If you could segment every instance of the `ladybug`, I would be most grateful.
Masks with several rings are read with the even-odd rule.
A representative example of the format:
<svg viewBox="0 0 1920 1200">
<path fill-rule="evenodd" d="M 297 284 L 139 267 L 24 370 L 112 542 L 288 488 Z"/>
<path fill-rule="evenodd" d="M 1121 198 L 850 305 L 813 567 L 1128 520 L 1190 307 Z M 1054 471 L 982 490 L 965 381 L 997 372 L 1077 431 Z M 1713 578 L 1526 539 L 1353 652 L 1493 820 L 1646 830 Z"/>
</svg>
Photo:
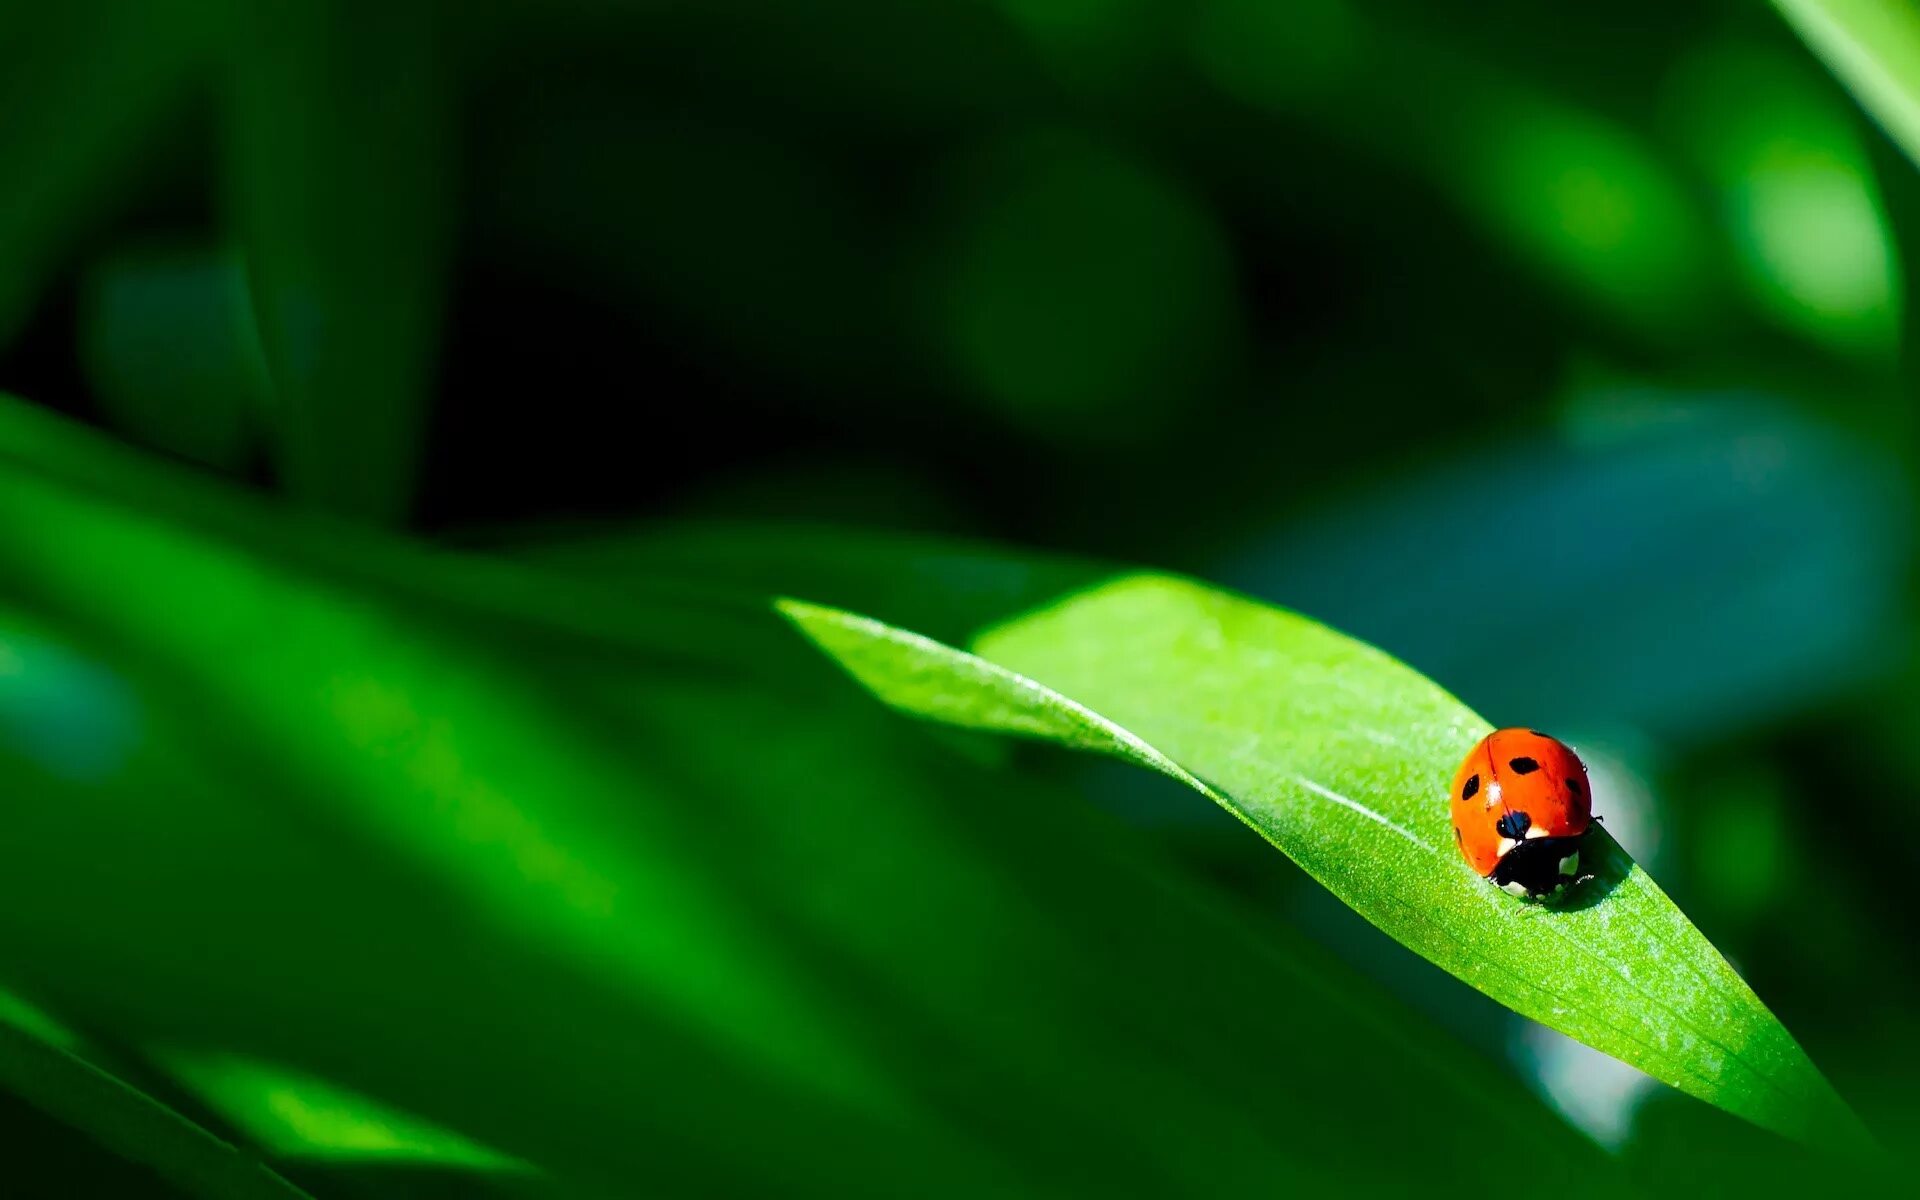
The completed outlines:
<svg viewBox="0 0 1920 1200">
<path fill-rule="evenodd" d="M 1554 901 L 1591 876 L 1580 874 L 1580 847 L 1592 818 L 1587 767 L 1568 745 L 1535 730 L 1512 728 L 1494 731 L 1476 744 L 1463 761 L 1453 782 L 1449 808 L 1459 850 L 1476 873 L 1512 894 L 1530 901 Z"/>
</svg>

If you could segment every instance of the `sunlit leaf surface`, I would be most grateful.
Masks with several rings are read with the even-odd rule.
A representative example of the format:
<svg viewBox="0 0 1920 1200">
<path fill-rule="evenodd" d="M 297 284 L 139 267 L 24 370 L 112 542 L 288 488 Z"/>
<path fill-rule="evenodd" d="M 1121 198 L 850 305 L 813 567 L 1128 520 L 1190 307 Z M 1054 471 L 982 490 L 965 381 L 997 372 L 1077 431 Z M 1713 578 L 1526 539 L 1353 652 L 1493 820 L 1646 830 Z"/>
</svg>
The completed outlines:
<svg viewBox="0 0 1920 1200">
<path fill-rule="evenodd" d="M 1122 576 L 980 633 L 973 656 L 852 614 L 789 601 L 782 610 L 883 700 L 905 710 L 956 724 L 1041 737 L 1122 754 L 1216 798 L 1384 931 L 1504 1004 L 1625 1060 L 1674 1086 L 1780 1132 L 1812 1140 L 1855 1139 L 1852 1118 L 1783 1027 L 1652 881 L 1600 829 L 1591 837 L 1590 866 L 1599 876 L 1563 909 L 1526 906 L 1474 877 L 1453 845 L 1446 809 L 1446 786 L 1457 762 L 1489 727 L 1452 697 L 1386 656 L 1298 617 L 1171 577 Z"/>
<path fill-rule="evenodd" d="M 1819 56 L 1909 157 L 1920 163 L 1920 11 L 1899 0 L 1774 0 L 1774 6 L 1808 45 Z"/>
</svg>

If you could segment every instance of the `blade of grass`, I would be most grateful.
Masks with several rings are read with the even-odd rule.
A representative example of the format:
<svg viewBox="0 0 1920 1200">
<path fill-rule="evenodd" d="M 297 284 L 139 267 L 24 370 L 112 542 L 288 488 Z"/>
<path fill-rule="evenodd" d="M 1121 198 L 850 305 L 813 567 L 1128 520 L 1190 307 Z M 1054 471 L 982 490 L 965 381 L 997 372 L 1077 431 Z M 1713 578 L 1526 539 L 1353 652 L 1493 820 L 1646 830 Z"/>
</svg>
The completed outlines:
<svg viewBox="0 0 1920 1200">
<path fill-rule="evenodd" d="M 6 344 L 30 315 L 49 270 L 71 249 L 74 234 L 112 208 L 115 182 L 140 162 L 142 138 L 150 138 L 158 118 L 182 106 L 189 76 L 206 55 L 211 22 L 200 0 L 161 4 L 132 0 L 76 0 L 58 5 L 13 5 L 0 15 L 0 162 L 7 166 L 7 187 L 0 205 L 0 345 Z"/>
<path fill-rule="evenodd" d="M 399 1112 L 323 1080 L 274 1064 L 235 1055 L 160 1050 L 151 1054 L 166 1070 L 221 1116 L 281 1159 L 327 1162 L 370 1162 L 464 1168 L 480 1173 L 535 1174 L 537 1168 L 406 1113 Z"/>
<path fill-rule="evenodd" d="M 362 519 L 392 523 L 409 513 L 443 302 L 451 134 L 438 4 L 409 0 L 387 3 L 298 0 L 269 6 L 241 5 L 231 91 L 227 98 L 229 187 L 248 263 L 255 309 L 278 403 L 279 464 L 290 493 L 317 506 Z"/>
<path fill-rule="evenodd" d="M 255 1159 L 142 1092 L 68 1051 L 8 1021 L 0 1021 L 0 1085 L 24 1098 L 44 1112 L 87 1133 L 108 1152 L 147 1167 L 186 1193 L 212 1200 L 308 1200 L 307 1194 Z"/>
<path fill-rule="evenodd" d="M 596 654 L 658 662 L 684 657 L 686 649 L 741 636 L 737 621 L 710 625 L 710 613 L 727 600 L 706 585 L 654 590 L 652 620 L 636 619 L 632 603 L 550 571 L 533 570 L 503 558 L 441 552 L 375 533 L 355 523 L 242 497 L 232 485 L 183 471 L 65 418 L 0 392 L 0 468 L 106 504 L 191 528 L 194 534 L 242 555 L 263 554 L 290 570 L 314 572 L 396 602 L 432 609 L 440 619 L 526 638 L 593 646 Z M 665 630 L 661 618 L 667 605 L 675 611 L 674 629 Z M 770 634 L 763 645 L 784 641 Z"/>
<path fill-rule="evenodd" d="M 1920 8 L 1904 0 L 1772 0 L 1784 19 L 1854 96 L 1861 106 L 1916 164 L 1920 164 Z"/>
</svg>

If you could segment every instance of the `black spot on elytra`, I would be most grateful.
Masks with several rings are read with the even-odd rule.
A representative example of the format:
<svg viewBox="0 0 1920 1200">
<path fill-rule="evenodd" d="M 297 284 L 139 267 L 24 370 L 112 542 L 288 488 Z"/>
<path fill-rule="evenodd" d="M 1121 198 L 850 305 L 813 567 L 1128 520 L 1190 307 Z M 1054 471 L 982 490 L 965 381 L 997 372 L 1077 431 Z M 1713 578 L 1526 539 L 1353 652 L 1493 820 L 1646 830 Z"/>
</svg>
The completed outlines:
<svg viewBox="0 0 1920 1200">
<path fill-rule="evenodd" d="M 1550 736 L 1536 729 L 1529 729 L 1528 732 L 1533 736 L 1544 738 L 1550 738 Z"/>
<path fill-rule="evenodd" d="M 1509 766 L 1516 774 L 1525 775 L 1539 769 L 1539 764 L 1533 758 L 1524 756 L 1514 758 L 1509 761 Z"/>
<path fill-rule="evenodd" d="M 1513 839 L 1522 839 L 1531 825 L 1530 815 L 1522 811 L 1510 811 L 1502 816 L 1496 823 L 1496 829 L 1502 837 Z"/>
<path fill-rule="evenodd" d="M 1576 778 L 1570 777 L 1565 781 L 1570 792 L 1575 796 L 1581 795 L 1583 789 L 1580 780 Z"/>
<path fill-rule="evenodd" d="M 1475 774 L 1470 776 L 1463 788 L 1461 795 L 1463 800 L 1469 800 L 1478 793 L 1480 785 L 1479 775 Z"/>
</svg>

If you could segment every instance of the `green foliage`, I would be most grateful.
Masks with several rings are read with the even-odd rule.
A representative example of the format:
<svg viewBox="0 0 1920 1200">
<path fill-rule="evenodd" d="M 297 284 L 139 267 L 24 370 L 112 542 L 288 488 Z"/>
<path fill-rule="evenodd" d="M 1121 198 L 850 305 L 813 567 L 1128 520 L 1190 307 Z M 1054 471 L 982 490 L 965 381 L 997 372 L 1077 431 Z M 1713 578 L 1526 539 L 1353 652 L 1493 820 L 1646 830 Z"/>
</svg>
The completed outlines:
<svg viewBox="0 0 1920 1200">
<path fill-rule="evenodd" d="M 1388 934 L 1515 1010 L 1624 1060 L 1680 1089 L 1792 1137 L 1844 1143 L 1861 1137 L 1844 1107 L 1786 1031 L 1706 940 L 1603 830 L 1590 838 L 1589 865 L 1599 876 L 1563 909 L 1527 906 L 1488 887 L 1467 869 L 1450 838 L 1445 790 L 1458 761 L 1489 727 L 1457 701 L 1393 660 L 1298 617 L 1165 576 L 1121 576 L 980 633 L 976 657 L 852 614 L 795 602 L 781 605 L 787 616 L 888 704 L 933 719 L 1119 754 L 1175 778 L 1222 804 Z"/>
<path fill-rule="evenodd" d="M 0 205 L 0 345 L 12 340 L 32 314 L 40 290 L 85 229 L 115 210 L 114 197 L 141 160 L 140 146 L 153 138 L 159 121 L 179 106 L 193 71 L 205 63 L 211 36 L 204 4 L 190 2 L 143 3 L 138 0 L 78 0 L 71 4 L 40 7 L 12 6 L 0 16 L 0 71 L 8 89 L 5 119 L 0 121 L 0 158 L 11 165 L 7 201 Z"/>
<path fill-rule="evenodd" d="M 289 1160 L 318 1160 L 359 1163 L 393 1161 L 416 1166 L 443 1165 L 475 1173 L 524 1173 L 528 1166 L 417 1118 L 319 1080 L 266 1063 L 226 1054 L 156 1053 L 167 1071 L 271 1154 Z"/>
<path fill-rule="evenodd" d="M 1593 11 L 1496 0 L 1468 20 L 1404 0 L 855 0 L 528 4 L 520 0 L 78 0 L 0 10 L 0 385 L 33 401 L 0 400 L 0 1123 L 14 1129 L 0 1193 L 342 1197 L 1479 1195 L 1516 1186 L 1563 1195 L 1900 1189 L 1862 1143 L 1920 1144 L 1920 966 L 1908 925 L 1916 702 L 1911 359 L 1920 133 L 1920 30 L 1909 4 L 1623 0 Z M 1600 877 L 1563 909 L 1527 908 L 1473 878 L 1451 848 L 1441 788 L 1483 720 L 1548 727 L 1594 752 Z M 643 516 L 645 531 L 559 537 L 544 522 Z"/>
<path fill-rule="evenodd" d="M 1920 15 L 1910 5 L 1879 0 L 1774 0 L 1774 6 L 1910 158 L 1920 163 Z"/>
<path fill-rule="evenodd" d="M 78 686 L 112 689 L 121 706 L 52 704 L 92 757 L 48 757 L 40 741 L 3 747 L 17 807 L 0 882 L 0 949 L 36 964 L 32 999 L 138 1048 L 279 1153 L 310 1160 L 391 1108 L 535 1168 L 559 1192 L 620 1193 L 625 1179 L 792 1195 L 1035 1194 L 1056 1188 L 1185 1195 L 1228 1180 L 1381 1191 L 1466 1189 L 1482 1156 L 1430 1111 L 1500 1106 L 1509 1129 L 1541 1149 L 1556 1191 L 1605 1190 L 1611 1173 L 1569 1129 L 1503 1083 L 1497 1069 L 1286 929 L 1224 907 L 1166 868 L 1141 841 L 1058 793 L 908 738 L 763 607 L 653 585 L 625 602 L 627 640 L 582 632 L 562 609 L 501 610 L 498 582 L 538 573 L 421 552 L 343 529 L 309 542 L 310 524 L 156 469 L 11 407 L 0 432 L 0 559 L 23 610 L 0 623 L 37 711 Z M 302 1085 L 297 1114 L 330 1114 L 303 1152 L 250 1108 L 293 1085 L 240 1088 L 205 1062 L 281 1063 Z M 1404 1155 L 1376 1156 L 1344 1135 L 1357 1111 L 1403 1130 Z M 18 647 L 48 645 L 91 669 L 52 672 Z M 756 1129 L 753 1155 L 737 1152 L 741 1125 Z M 355 1119 L 350 1092 L 377 1101 Z M 192 929 L 191 957 L 167 949 Z"/>
<path fill-rule="evenodd" d="M 241 265 L 233 256 L 195 247 L 147 247 L 113 256 L 92 270 L 86 292 L 80 352 L 93 392 L 123 432 L 153 448 L 227 471 L 242 471 L 258 448 L 258 431 L 266 422 L 269 388 Z"/>
<path fill-rule="evenodd" d="M 448 233 L 445 202 L 448 106 L 440 65 L 438 5 L 301 0 L 269 7 L 237 5 L 223 108 L 227 145 L 227 187 L 244 245 L 256 311 L 275 389 L 279 466 L 293 495 L 333 511 L 391 523 L 410 512 L 439 328 Z"/>
<path fill-rule="evenodd" d="M 188 1195 L 217 1200 L 297 1200 L 307 1194 L 255 1160 L 153 1098 L 63 1047 L 16 1023 L 10 1016 L 0 1022 L 0 1084 L 45 1112 L 84 1131 L 110 1153 L 147 1168 Z"/>
</svg>

